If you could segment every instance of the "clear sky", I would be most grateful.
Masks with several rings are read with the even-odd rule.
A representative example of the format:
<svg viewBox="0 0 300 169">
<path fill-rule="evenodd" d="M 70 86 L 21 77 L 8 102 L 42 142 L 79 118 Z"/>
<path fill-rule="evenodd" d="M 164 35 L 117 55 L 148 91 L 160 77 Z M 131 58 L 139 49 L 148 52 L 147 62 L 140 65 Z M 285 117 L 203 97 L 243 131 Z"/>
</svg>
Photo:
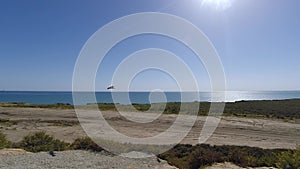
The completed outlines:
<svg viewBox="0 0 300 169">
<path fill-rule="evenodd" d="M 192 0 L 188 1 L 180 0 L 89 0 L 82 1 L 71 0 L 0 0 L 0 90 L 25 90 L 70 91 L 72 86 L 72 78 L 74 66 L 80 50 L 91 35 L 100 28 L 111 21 L 123 16 L 139 12 L 161 12 L 173 14 L 186 19 L 195 25 L 204 32 L 215 46 L 221 58 L 225 72 L 228 90 L 300 90 L 300 1 L 296 0 L 229 0 L 225 3 L 218 4 L 209 0 Z M 192 57 L 193 53 L 178 42 L 167 38 L 153 35 L 144 35 L 135 37 L 125 40 L 113 48 L 106 56 L 98 71 L 96 82 L 96 90 L 104 90 L 110 83 L 111 75 L 116 67 L 126 56 L 135 51 L 145 48 L 154 47 L 169 50 L 180 56 L 190 67 L 201 85 L 201 90 L 209 90 L 209 82 L 206 72 L 202 65 L 193 61 Z M 146 90 L 154 88 L 161 88 L 167 90 L 175 89 L 174 82 L 168 75 L 156 71 L 150 70 L 139 75 L 134 79 L 131 87 L 135 90 Z M 154 80 L 161 83 L 153 83 Z"/>
</svg>

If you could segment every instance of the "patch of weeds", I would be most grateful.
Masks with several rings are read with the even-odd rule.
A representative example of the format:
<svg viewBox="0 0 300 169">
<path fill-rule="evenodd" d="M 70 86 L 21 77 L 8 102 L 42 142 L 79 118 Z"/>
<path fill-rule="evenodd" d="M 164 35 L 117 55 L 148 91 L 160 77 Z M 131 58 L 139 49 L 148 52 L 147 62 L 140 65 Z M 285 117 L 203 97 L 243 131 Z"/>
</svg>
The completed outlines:
<svg viewBox="0 0 300 169">
<path fill-rule="evenodd" d="M 87 137 L 82 137 L 84 138 L 78 138 L 72 143 L 70 147 L 75 150 L 88 150 L 98 152 L 103 151 L 104 149 L 94 142 L 91 138 Z"/>
<path fill-rule="evenodd" d="M 0 124 L 1 126 L 10 127 L 13 125 L 16 125 L 17 123 L 17 121 L 12 121 L 8 119 L 0 119 Z"/>
<path fill-rule="evenodd" d="M 11 146 L 11 142 L 7 140 L 6 136 L 1 132 L 0 133 L 0 149 L 6 148 L 10 148 Z"/>
<path fill-rule="evenodd" d="M 299 169 L 300 167 L 300 147 L 299 147 L 295 150 L 291 150 L 284 152 L 280 153 L 278 156 L 278 160 L 276 164 L 276 166 L 280 169 Z"/>
<path fill-rule="evenodd" d="M 299 158 L 300 157 L 294 158 L 295 154 L 291 155 L 288 150 L 280 149 L 264 149 L 255 147 L 239 146 L 231 146 L 227 145 L 219 146 L 214 146 L 203 144 L 193 146 L 191 145 L 177 145 L 173 148 L 166 152 L 157 156 L 180 168 L 185 169 L 197 169 L 217 163 L 230 162 L 235 164 L 241 167 L 276 167 L 276 163 L 278 162 L 277 154 L 282 154 L 281 157 L 284 164 L 286 160 L 292 161 L 291 164 L 295 164 L 300 165 L 294 162 L 300 161 Z M 287 169 L 289 168 L 283 167 Z"/>
<path fill-rule="evenodd" d="M 47 121 L 40 121 L 43 122 L 50 123 L 50 126 L 58 126 L 67 127 L 77 125 L 79 125 L 79 122 L 78 121 L 74 121 L 60 120 L 49 120 Z"/>
<path fill-rule="evenodd" d="M 46 134 L 45 132 L 37 132 L 37 133 L 24 137 L 22 141 L 19 143 L 19 147 L 27 151 L 33 152 L 50 151 L 59 151 L 68 150 L 69 148 L 69 144 L 54 138 L 54 137 L 51 136 Z"/>
</svg>

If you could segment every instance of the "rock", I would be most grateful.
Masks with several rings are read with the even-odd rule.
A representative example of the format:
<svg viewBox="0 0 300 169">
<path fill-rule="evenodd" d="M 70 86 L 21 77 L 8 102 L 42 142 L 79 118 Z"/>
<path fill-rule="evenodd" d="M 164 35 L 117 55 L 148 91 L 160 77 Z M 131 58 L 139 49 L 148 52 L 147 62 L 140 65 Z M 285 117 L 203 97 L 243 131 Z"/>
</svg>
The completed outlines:
<svg viewBox="0 0 300 169">
<path fill-rule="evenodd" d="M 18 149 L 8 148 L 6 149 L 4 149 L 0 150 L 0 156 L 12 156 L 26 154 L 31 153 L 29 152 L 28 152 L 22 149 Z"/>
<path fill-rule="evenodd" d="M 63 168 L 82 169 L 80 168 L 91 169 L 107 169 L 109 168 L 122 169 L 176 169 L 178 168 L 171 166 L 165 161 L 160 159 L 160 162 L 157 161 L 157 157 L 153 157 L 138 159 L 129 158 L 118 156 L 109 155 L 102 152 L 97 153 L 93 152 L 79 150 L 75 150 L 59 152 L 55 152 L 56 156 L 53 157 L 49 155 L 49 152 L 29 153 L 23 150 L 12 150 L 2 152 L 15 152 L 16 155 L 11 156 L 9 155 L 0 155 L 0 169 L 16 168 L 37 169 L 49 168 L 54 169 Z"/>
</svg>

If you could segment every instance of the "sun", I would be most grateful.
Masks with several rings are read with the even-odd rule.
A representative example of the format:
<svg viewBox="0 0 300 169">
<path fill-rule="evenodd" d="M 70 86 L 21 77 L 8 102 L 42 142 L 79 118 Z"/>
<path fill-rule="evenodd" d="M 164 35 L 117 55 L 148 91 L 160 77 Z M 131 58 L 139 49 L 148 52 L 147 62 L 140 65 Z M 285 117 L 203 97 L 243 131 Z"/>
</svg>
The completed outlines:
<svg viewBox="0 0 300 169">
<path fill-rule="evenodd" d="M 201 5 L 202 6 L 209 6 L 217 10 L 225 10 L 231 7 L 232 3 L 231 1 L 233 0 L 202 0 Z"/>
</svg>

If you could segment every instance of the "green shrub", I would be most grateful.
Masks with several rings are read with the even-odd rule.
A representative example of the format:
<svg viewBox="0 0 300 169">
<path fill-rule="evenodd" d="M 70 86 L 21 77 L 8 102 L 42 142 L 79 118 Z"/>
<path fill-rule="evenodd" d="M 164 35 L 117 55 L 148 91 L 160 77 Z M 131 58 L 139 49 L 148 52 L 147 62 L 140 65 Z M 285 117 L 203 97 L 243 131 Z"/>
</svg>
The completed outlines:
<svg viewBox="0 0 300 169">
<path fill-rule="evenodd" d="M 34 134 L 24 137 L 24 138 L 19 144 L 20 148 L 24 149 L 24 150 L 32 152 L 51 151 L 61 151 L 69 149 L 69 144 L 54 138 L 54 137 L 48 135 L 44 132 L 38 132 Z"/>
<path fill-rule="evenodd" d="M 84 138 L 78 138 L 71 144 L 71 148 L 75 150 L 89 150 L 93 151 L 98 152 L 103 150 L 103 148 L 99 146 L 94 142 L 93 141 L 91 138 L 87 137 L 82 137 Z"/>
<path fill-rule="evenodd" d="M 276 166 L 280 169 L 299 169 L 300 167 L 300 148 L 299 146 L 296 150 L 292 151 L 292 150 L 280 153 L 278 156 L 278 163 L 277 161 Z"/>
<path fill-rule="evenodd" d="M 211 151 L 207 149 L 197 149 L 197 150 L 191 153 L 191 156 L 189 164 L 189 168 L 193 169 L 197 169 L 201 167 L 209 166 L 215 163 L 217 163 L 224 162 L 225 160 L 223 154 L 220 152 L 215 151 Z"/>
<path fill-rule="evenodd" d="M 0 133 L 0 149 L 7 148 L 11 147 L 11 142 L 7 140 L 6 136 L 1 132 Z"/>
<path fill-rule="evenodd" d="M 158 157 L 168 161 L 170 163 L 181 169 L 185 168 L 192 169 L 197 169 L 212 165 L 212 164 L 216 163 L 231 162 L 241 167 L 275 167 L 277 160 L 277 155 L 283 152 L 285 152 L 288 150 L 280 149 L 264 149 L 255 147 L 239 146 L 221 145 L 223 146 L 213 146 L 205 144 L 199 144 L 194 146 L 190 145 L 183 145 L 179 144 L 174 147 L 168 151 L 158 155 Z"/>
</svg>

